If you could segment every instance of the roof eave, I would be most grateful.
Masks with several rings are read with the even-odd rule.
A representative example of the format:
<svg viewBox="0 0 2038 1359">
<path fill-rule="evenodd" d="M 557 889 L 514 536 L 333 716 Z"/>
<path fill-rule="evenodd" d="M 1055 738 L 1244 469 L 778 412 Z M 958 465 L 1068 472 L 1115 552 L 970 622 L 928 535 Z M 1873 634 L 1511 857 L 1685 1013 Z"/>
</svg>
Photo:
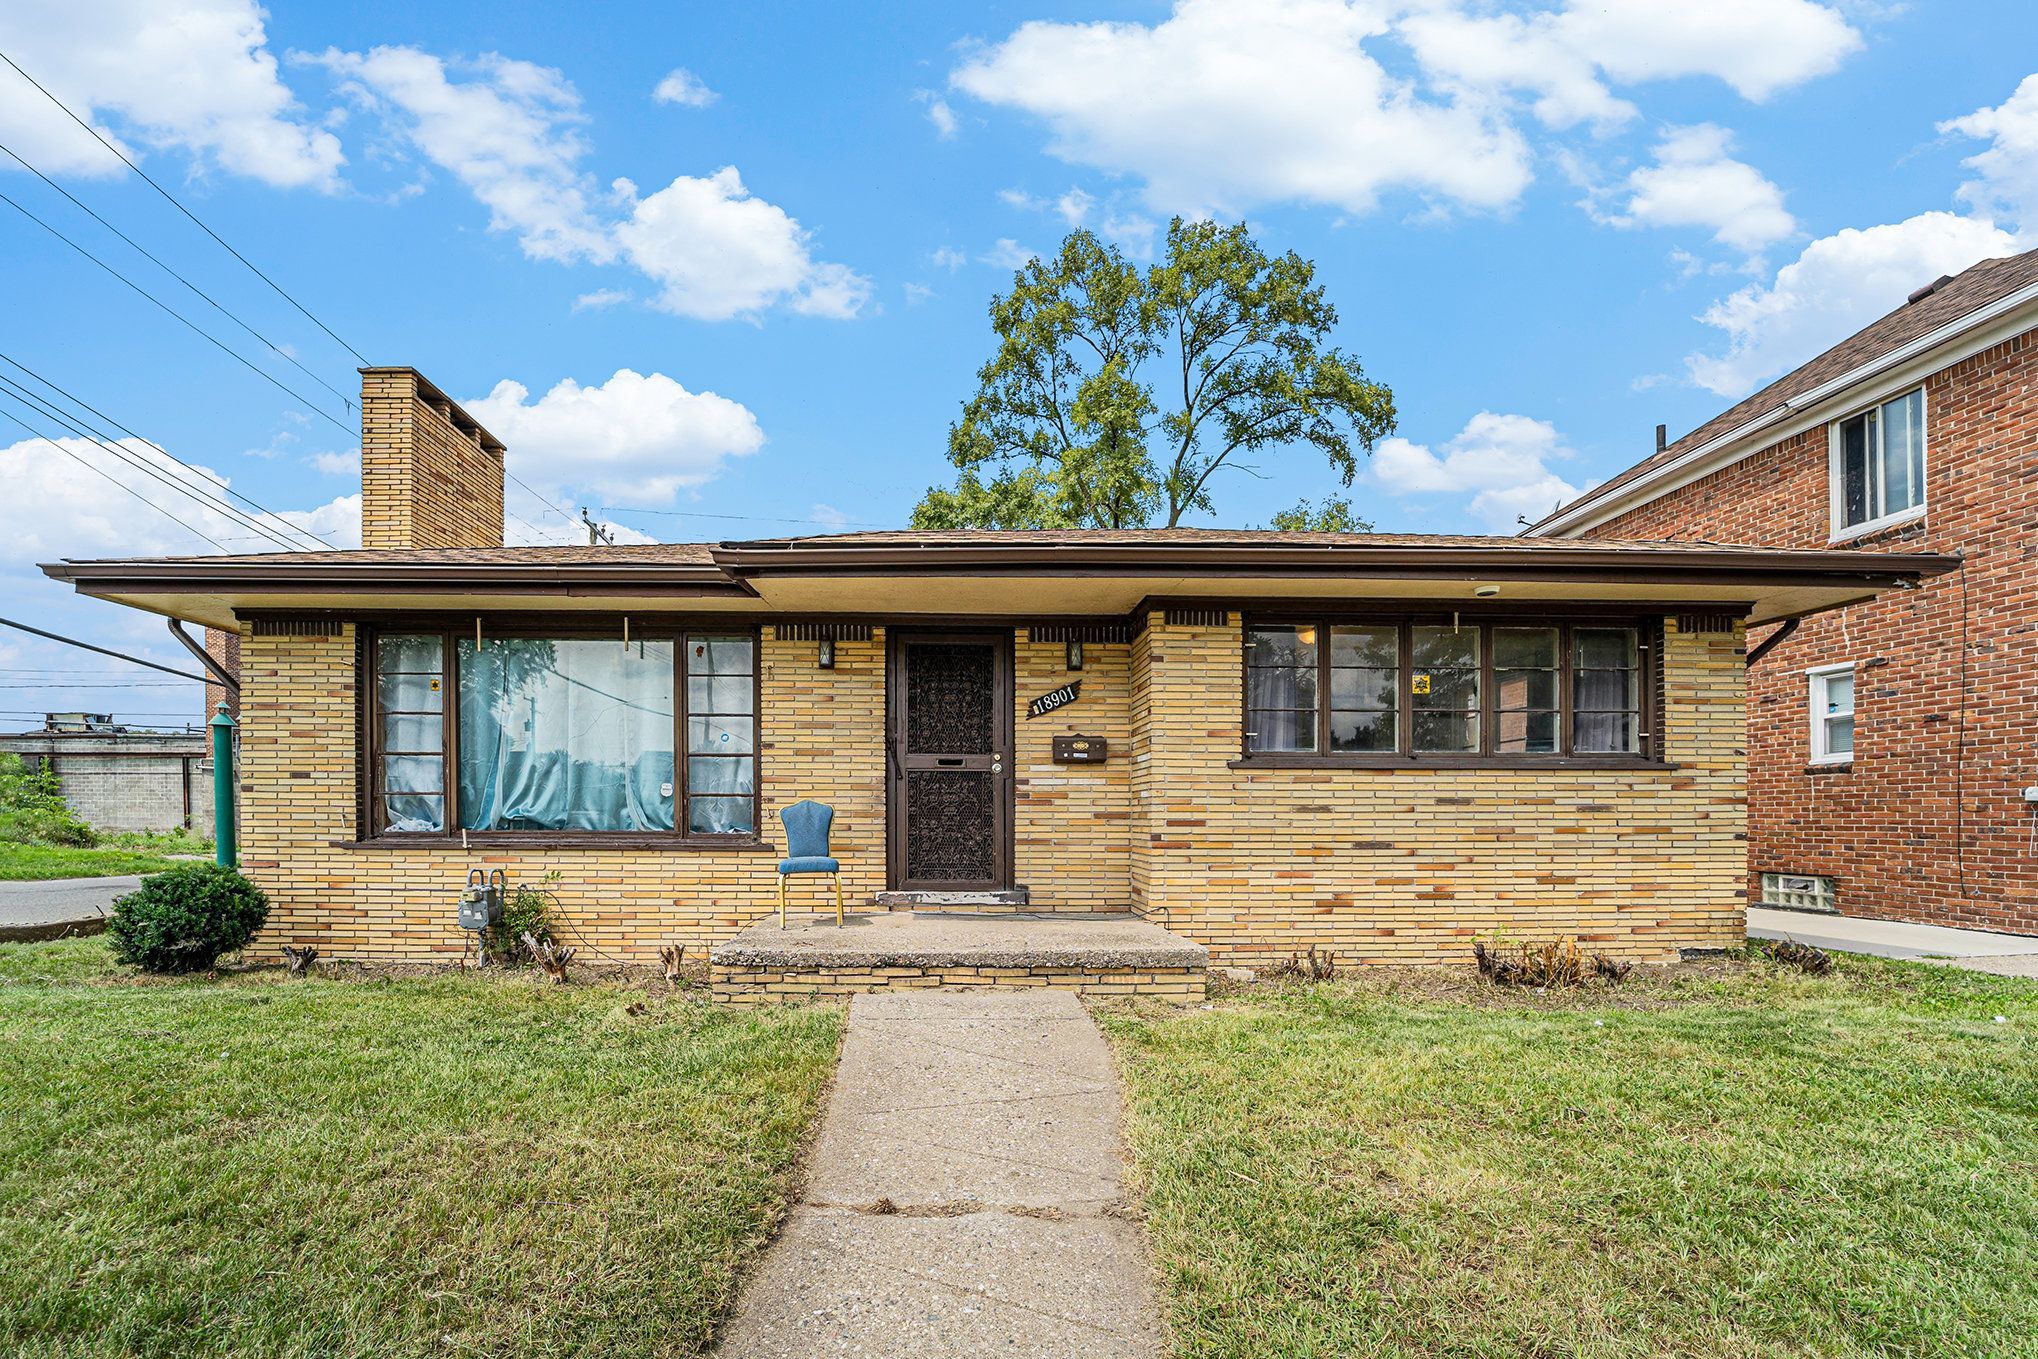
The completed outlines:
<svg viewBox="0 0 2038 1359">
<path fill-rule="evenodd" d="M 1625 483 L 1590 492 L 1524 529 L 1523 536 L 1554 535 L 1585 531 L 1651 501 L 1679 486 L 1685 473 L 1705 464 L 1705 476 L 1777 442 L 1777 437 L 1757 439 L 1792 415 L 1806 415 L 1869 380 L 1933 354 L 2038 303 L 2038 282 L 2012 292 L 1894 350 L 1840 374 L 1757 415 L 1658 468 Z"/>
</svg>

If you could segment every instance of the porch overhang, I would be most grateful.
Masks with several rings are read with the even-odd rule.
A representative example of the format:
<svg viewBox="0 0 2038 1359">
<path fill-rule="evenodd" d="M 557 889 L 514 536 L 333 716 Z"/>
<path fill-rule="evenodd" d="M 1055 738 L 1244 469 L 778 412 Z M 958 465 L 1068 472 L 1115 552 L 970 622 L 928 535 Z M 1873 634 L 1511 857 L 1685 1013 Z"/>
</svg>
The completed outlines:
<svg viewBox="0 0 2038 1359">
<path fill-rule="evenodd" d="M 1143 540 L 1136 532 L 1094 537 L 1043 534 L 869 535 L 623 549 L 530 549 L 282 554 L 236 557 L 70 561 L 43 566 L 46 574 L 92 596 L 218 628 L 264 611 L 386 616 L 392 613 L 673 613 L 926 618 L 1122 617 L 1157 599 L 1249 608 L 1296 602 L 1422 604 L 1593 603 L 1734 611 L 1760 624 L 1841 607 L 1955 568 L 1959 559 L 1936 554 L 1787 550 L 1697 544 L 1317 534 L 1312 541 L 1210 533 L 1186 540 L 1163 533 Z"/>
</svg>

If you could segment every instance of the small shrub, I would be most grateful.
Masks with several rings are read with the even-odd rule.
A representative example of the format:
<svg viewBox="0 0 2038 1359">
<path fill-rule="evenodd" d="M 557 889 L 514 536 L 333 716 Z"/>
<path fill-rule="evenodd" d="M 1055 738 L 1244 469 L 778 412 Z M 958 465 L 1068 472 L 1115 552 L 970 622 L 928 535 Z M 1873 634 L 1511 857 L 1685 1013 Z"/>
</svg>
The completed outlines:
<svg viewBox="0 0 2038 1359">
<path fill-rule="evenodd" d="M 23 842 L 88 848 L 98 842 L 94 831 L 75 814 L 64 799 L 56 771 L 46 764 L 32 769 L 18 755 L 0 755 L 0 838 Z"/>
<path fill-rule="evenodd" d="M 266 918 L 267 897 L 236 870 L 215 864 L 194 863 L 178 866 L 144 879 L 139 889 L 117 899 L 106 929 L 116 958 L 148 971 L 171 973 L 209 970 L 221 955 L 241 950 Z"/>
<path fill-rule="evenodd" d="M 1792 940 L 1782 940 L 1769 943 L 1764 951 L 1771 960 L 1782 965 L 1793 967 L 1810 975 L 1819 976 L 1828 974 L 1833 969 L 1833 961 L 1830 955 L 1822 949 Z"/>
<path fill-rule="evenodd" d="M 560 878 L 556 871 L 547 875 L 543 885 L 518 884 L 508 893 L 501 918 L 482 933 L 482 947 L 487 957 L 497 963 L 512 966 L 526 966 L 535 961 L 535 954 L 524 942 L 527 937 L 543 944 L 553 943 L 551 911 L 553 897 L 549 885 Z"/>
<path fill-rule="evenodd" d="M 1305 954 L 1297 953 L 1268 967 L 1264 974 L 1271 979 L 1292 979 L 1319 982 L 1333 980 L 1336 970 L 1336 954 L 1328 950 L 1320 952 L 1313 944 Z"/>
<path fill-rule="evenodd" d="M 1544 988 L 1576 987 L 1595 977 L 1614 985 L 1626 979 L 1634 964 L 1615 960 L 1602 953 L 1583 954 L 1575 941 L 1569 939 L 1540 945 L 1522 944 L 1511 950 L 1498 939 L 1490 951 L 1483 942 L 1474 942 L 1473 953 L 1480 974 L 1497 985 Z"/>
</svg>

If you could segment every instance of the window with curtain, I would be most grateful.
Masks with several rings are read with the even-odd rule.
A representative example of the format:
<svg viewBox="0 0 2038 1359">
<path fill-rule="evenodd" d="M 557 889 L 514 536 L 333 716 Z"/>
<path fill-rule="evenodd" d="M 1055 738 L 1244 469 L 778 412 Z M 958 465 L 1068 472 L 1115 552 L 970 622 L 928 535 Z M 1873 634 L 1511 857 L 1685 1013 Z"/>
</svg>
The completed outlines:
<svg viewBox="0 0 2038 1359">
<path fill-rule="evenodd" d="M 756 640 L 748 633 L 610 638 L 516 636 L 488 637 L 387 632 L 375 638 L 375 735 L 371 763 L 375 829 L 384 832 L 635 832 L 708 837 L 756 834 Z"/>
<path fill-rule="evenodd" d="M 1415 761 L 1497 757 L 1643 756 L 1648 750 L 1646 662 L 1650 633 L 1638 622 L 1411 621 L 1393 622 L 1249 622 L 1245 632 L 1245 750 L 1251 756 L 1305 755 L 1376 763 L 1382 757 Z"/>
<path fill-rule="evenodd" d="M 1808 672 L 1811 727 L 1811 760 L 1815 763 L 1844 763 L 1853 759 L 1855 720 L 1855 678 L 1853 665 L 1848 664 L 1818 668 Z"/>
<path fill-rule="evenodd" d="M 1832 426 L 1833 531 L 1860 529 L 1909 517 L 1925 504 L 1925 466 L 1924 393 L 1916 389 Z"/>
</svg>

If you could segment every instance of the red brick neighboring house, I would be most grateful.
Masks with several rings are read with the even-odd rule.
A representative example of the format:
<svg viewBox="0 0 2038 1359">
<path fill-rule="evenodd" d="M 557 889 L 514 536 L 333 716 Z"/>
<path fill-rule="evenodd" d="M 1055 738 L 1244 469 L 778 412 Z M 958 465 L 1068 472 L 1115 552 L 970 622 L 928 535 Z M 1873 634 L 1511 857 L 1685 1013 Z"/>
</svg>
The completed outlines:
<svg viewBox="0 0 2038 1359">
<path fill-rule="evenodd" d="M 1893 312 L 1536 524 L 1528 533 L 1944 553 L 1962 556 L 1961 570 L 1837 611 L 1749 632 L 1750 899 L 1886 918 L 2038 934 L 2038 803 L 2024 792 L 2038 783 L 2038 252 L 1983 262 L 1919 290 Z"/>
</svg>

